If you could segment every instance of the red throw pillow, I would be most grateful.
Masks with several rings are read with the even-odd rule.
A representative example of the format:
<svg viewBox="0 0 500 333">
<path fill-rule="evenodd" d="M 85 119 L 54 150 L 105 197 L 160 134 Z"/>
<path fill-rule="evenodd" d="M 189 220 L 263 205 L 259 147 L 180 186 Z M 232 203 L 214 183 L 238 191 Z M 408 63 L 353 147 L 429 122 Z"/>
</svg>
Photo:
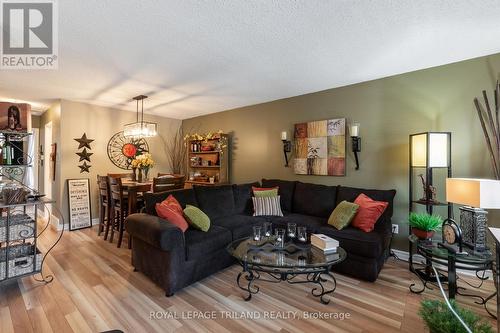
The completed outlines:
<svg viewBox="0 0 500 333">
<path fill-rule="evenodd" d="M 362 192 L 354 201 L 355 204 L 359 205 L 358 211 L 351 223 L 351 225 L 362 230 L 362 231 L 369 232 L 373 231 L 375 224 L 380 217 L 384 212 L 388 205 L 388 202 L 376 201 L 364 194 Z"/>
<path fill-rule="evenodd" d="M 175 198 L 173 195 L 169 195 L 165 200 L 160 203 L 162 205 L 173 209 L 180 213 L 181 215 L 183 214 L 183 210 L 181 205 L 180 204 Z"/>
<path fill-rule="evenodd" d="M 182 213 L 180 213 L 175 209 L 171 207 L 158 203 L 155 208 L 157 213 L 159 217 L 167 220 L 178 227 L 184 232 L 187 230 L 189 226 L 188 223 L 184 217 Z"/>
<path fill-rule="evenodd" d="M 264 191 L 274 190 L 275 189 L 279 191 L 279 186 L 277 186 L 269 188 L 264 188 L 256 187 L 252 186 L 252 190 L 253 192 Z"/>
</svg>

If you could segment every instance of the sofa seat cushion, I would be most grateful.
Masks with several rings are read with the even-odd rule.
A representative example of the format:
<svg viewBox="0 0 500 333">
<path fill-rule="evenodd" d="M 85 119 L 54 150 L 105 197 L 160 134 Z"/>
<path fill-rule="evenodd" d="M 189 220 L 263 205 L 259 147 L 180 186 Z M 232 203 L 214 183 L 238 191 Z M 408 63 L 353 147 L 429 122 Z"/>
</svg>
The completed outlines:
<svg viewBox="0 0 500 333">
<path fill-rule="evenodd" d="M 186 254 L 187 260 L 195 260 L 207 258 L 211 254 L 225 248 L 232 240 L 232 236 L 229 230 L 219 226 L 214 225 L 206 232 L 189 228 L 184 234 L 185 238 Z"/>
<path fill-rule="evenodd" d="M 346 251 L 348 256 L 350 253 L 369 258 L 378 258 L 383 254 L 384 248 L 384 243 L 383 236 L 376 232 L 371 232 L 367 233 L 359 229 L 352 227 L 348 227 L 342 230 L 338 230 L 330 226 L 324 226 L 317 231 L 339 241 L 341 247 Z"/>
<path fill-rule="evenodd" d="M 327 219 L 318 217 L 292 213 L 288 213 L 283 217 L 268 217 L 269 221 L 273 223 L 275 228 L 277 226 L 286 228 L 287 223 L 294 223 L 298 226 L 306 226 L 308 233 L 312 232 L 315 233 L 323 226 L 327 225 Z"/>
<path fill-rule="evenodd" d="M 272 179 L 262 179 L 262 187 L 267 188 L 272 188 L 277 187 L 279 188 L 278 193 L 281 198 L 281 206 L 284 211 L 288 212 L 292 212 L 293 197 L 296 185 L 296 181 L 291 181 Z"/>
<path fill-rule="evenodd" d="M 232 235 L 232 239 L 235 240 L 251 236 L 253 231 L 253 225 L 260 225 L 266 222 L 266 218 L 237 214 L 237 215 L 219 218 L 212 221 L 214 225 L 220 226 L 225 228 L 231 231 Z"/>
<path fill-rule="evenodd" d="M 337 186 L 330 186 L 298 182 L 297 182 L 293 198 L 293 212 L 296 213 L 321 217 L 328 218 L 336 206 Z"/>
<path fill-rule="evenodd" d="M 206 213 L 212 220 L 220 217 L 229 216 L 234 214 L 235 206 L 233 191 L 233 185 L 225 185 L 223 186 L 194 186 L 194 190 L 198 204 L 198 207 Z"/>
</svg>

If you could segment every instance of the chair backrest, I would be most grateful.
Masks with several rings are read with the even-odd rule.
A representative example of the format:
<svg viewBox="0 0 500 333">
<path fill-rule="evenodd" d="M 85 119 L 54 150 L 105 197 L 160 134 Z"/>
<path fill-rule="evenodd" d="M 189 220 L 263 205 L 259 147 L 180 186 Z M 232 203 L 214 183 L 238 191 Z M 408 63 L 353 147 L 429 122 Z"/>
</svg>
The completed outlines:
<svg viewBox="0 0 500 333">
<path fill-rule="evenodd" d="M 133 176 L 133 174 L 131 173 L 108 173 L 107 176 L 113 178 L 132 178 Z"/>
<path fill-rule="evenodd" d="M 110 192 L 108 178 L 107 176 L 101 176 L 97 175 L 97 181 L 99 192 L 99 197 L 100 203 L 101 205 L 107 203 L 110 196 Z"/>
<path fill-rule="evenodd" d="M 184 187 L 185 176 L 182 175 L 159 174 L 159 177 L 153 179 L 153 192 L 155 193 L 167 191 L 177 189 L 183 189 Z"/>
<path fill-rule="evenodd" d="M 115 207 L 120 207 L 123 201 L 123 192 L 122 181 L 120 177 L 114 178 L 116 177 L 108 176 L 109 185 L 110 191 L 110 197 L 111 205 Z"/>
</svg>

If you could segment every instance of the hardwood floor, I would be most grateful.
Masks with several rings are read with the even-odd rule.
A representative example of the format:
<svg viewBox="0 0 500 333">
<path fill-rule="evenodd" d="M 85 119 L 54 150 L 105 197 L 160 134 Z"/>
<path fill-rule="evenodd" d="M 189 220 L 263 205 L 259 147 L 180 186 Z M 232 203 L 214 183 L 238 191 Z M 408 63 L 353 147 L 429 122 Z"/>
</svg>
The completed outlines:
<svg viewBox="0 0 500 333">
<path fill-rule="evenodd" d="M 66 232 L 60 243 L 47 258 L 45 269 L 47 274 L 54 274 L 54 281 L 46 285 L 37 282 L 31 277 L 0 284 L 0 333 L 15 332 L 100 332 L 117 328 L 127 332 L 318 332 L 425 332 L 425 327 L 417 314 L 420 301 L 424 298 L 439 298 L 438 290 L 426 291 L 422 296 L 410 293 L 407 286 L 416 279 L 407 271 L 406 263 L 389 259 L 376 282 L 370 283 L 335 274 L 338 285 L 329 305 L 323 305 L 310 295 L 310 286 L 266 283 L 260 283 L 261 291 L 248 302 L 244 302 L 234 280 L 240 269 L 235 265 L 181 291 L 172 297 L 166 298 L 163 291 L 140 273 L 132 271 L 129 249 L 116 249 L 116 244 L 110 244 L 97 237 L 95 229 L 87 229 L 82 231 Z M 486 312 L 470 298 L 458 297 L 459 303 L 488 318 Z M 42 247 L 46 249 L 57 234 L 50 230 L 41 240 Z M 483 288 L 483 296 L 490 294 L 494 287 L 490 281 Z M 342 320 L 337 317 L 347 314 L 351 317 Z M 304 317 L 308 315 L 332 317 L 328 318 Z M 258 317 L 255 319 L 243 319 L 244 315 Z M 192 318 L 201 315 L 212 318 Z M 151 319 L 151 313 L 155 313 L 155 319 Z M 237 314 L 240 318 L 230 318 Z M 489 319 L 494 326 L 496 321 Z"/>
</svg>

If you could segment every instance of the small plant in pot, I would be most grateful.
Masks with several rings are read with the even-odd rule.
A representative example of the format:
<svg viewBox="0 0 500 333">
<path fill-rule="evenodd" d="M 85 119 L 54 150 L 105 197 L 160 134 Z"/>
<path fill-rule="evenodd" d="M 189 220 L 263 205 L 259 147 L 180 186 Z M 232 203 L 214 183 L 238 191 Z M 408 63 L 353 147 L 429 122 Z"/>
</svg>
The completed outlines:
<svg viewBox="0 0 500 333">
<path fill-rule="evenodd" d="M 450 332 L 459 333 L 467 333 L 466 330 L 448 307 L 444 301 L 436 300 L 422 300 L 419 312 L 420 317 L 422 318 L 429 329 L 430 333 L 446 333 Z M 493 333 L 493 330 L 490 324 L 479 316 L 471 311 L 458 306 L 454 300 L 450 300 L 450 303 L 454 310 L 471 330 L 473 333 Z"/>
<path fill-rule="evenodd" d="M 409 223 L 412 228 L 412 233 L 420 239 L 429 239 L 433 237 L 435 231 L 440 229 L 443 222 L 443 217 L 436 215 L 432 215 L 425 213 L 415 213 L 411 212 L 409 218 Z"/>
</svg>

